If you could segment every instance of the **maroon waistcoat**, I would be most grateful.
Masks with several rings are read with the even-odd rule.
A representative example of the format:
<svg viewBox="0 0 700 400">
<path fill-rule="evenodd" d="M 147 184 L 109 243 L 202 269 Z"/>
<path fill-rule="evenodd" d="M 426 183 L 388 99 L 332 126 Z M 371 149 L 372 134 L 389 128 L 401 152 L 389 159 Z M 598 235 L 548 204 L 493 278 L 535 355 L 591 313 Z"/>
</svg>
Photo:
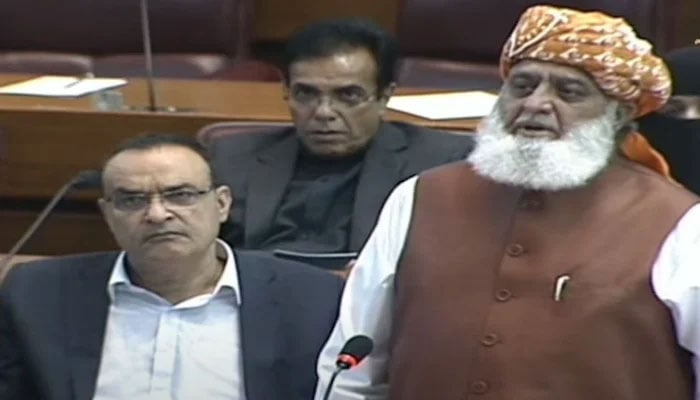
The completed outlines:
<svg viewBox="0 0 700 400">
<path fill-rule="evenodd" d="M 681 217 L 698 198 L 639 165 L 616 159 L 609 168 L 584 188 L 554 192 L 533 192 L 498 184 L 475 175 L 467 163 L 452 164 L 421 174 L 417 183 L 413 213 L 405 247 L 397 274 L 390 382 L 390 400 L 434 400 L 495 399 L 506 400 L 692 400 L 693 382 L 689 354 L 678 347 L 670 313 L 654 294 L 651 283 L 651 268 L 665 239 Z M 563 276 L 569 277 L 559 298 L 555 301 L 555 282 Z"/>
</svg>

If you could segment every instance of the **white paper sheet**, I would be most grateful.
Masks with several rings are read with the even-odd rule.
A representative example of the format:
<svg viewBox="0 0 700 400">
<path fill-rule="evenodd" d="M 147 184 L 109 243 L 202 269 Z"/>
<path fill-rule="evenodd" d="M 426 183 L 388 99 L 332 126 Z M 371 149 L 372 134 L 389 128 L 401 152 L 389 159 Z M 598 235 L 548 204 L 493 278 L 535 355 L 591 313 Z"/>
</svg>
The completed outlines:
<svg viewBox="0 0 700 400">
<path fill-rule="evenodd" d="M 124 85 L 128 82 L 123 79 L 97 78 L 82 78 L 66 76 L 42 76 L 40 77 L 0 87 L 0 94 L 20 95 L 54 97 L 76 97 L 106 89 Z"/>
<path fill-rule="evenodd" d="M 496 103 L 497 96 L 488 92 L 478 91 L 467 91 L 465 92 L 453 92 L 429 94 L 393 96 L 388 103 L 388 108 L 432 120 L 479 118 L 489 114 Z"/>
</svg>

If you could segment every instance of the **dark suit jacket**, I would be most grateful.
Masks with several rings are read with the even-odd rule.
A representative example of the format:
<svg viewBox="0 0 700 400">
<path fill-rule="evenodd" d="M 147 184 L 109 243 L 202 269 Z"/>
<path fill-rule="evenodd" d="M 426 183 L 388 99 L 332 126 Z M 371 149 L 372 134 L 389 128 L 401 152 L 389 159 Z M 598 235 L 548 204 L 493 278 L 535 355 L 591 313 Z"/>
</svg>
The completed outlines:
<svg viewBox="0 0 700 400">
<path fill-rule="evenodd" d="M 231 188 L 234 198 L 231 220 L 221 236 L 233 245 L 248 248 L 258 248 L 265 240 L 289 183 L 293 176 L 299 145 L 294 128 L 289 127 L 261 133 L 227 135 L 216 138 L 209 145 L 213 166 L 219 180 Z M 424 170 L 464 158 L 473 147 L 473 139 L 469 136 L 446 133 L 403 123 L 383 123 L 380 131 L 373 141 L 366 155 L 356 190 L 348 250 L 357 251 L 364 245 L 376 223 L 383 204 L 393 188 L 402 181 Z"/>
<path fill-rule="evenodd" d="M 15 268 L 7 277 L 0 289 L 0 400 L 90 400 L 94 394 L 109 306 L 109 299 L 106 288 L 117 253 L 99 253 L 39 261 Z M 244 251 L 236 253 L 242 300 L 240 315 L 244 381 L 248 400 L 312 400 L 316 382 L 315 368 L 317 356 L 336 319 L 343 281 L 326 272 L 269 256 Z"/>
</svg>

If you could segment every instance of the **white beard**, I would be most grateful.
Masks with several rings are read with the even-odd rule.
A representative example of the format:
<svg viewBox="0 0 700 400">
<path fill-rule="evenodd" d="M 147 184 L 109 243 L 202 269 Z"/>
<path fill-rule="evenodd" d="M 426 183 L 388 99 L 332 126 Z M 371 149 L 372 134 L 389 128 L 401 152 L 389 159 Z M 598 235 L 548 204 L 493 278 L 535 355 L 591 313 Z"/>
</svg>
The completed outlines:
<svg viewBox="0 0 700 400">
<path fill-rule="evenodd" d="M 558 190 L 582 186 L 595 176 L 607 165 L 616 145 L 615 139 L 616 131 L 614 127 L 616 104 L 611 104 L 604 115 L 596 119 L 576 127 L 558 139 L 520 137 L 508 133 L 503 122 L 496 109 L 483 121 L 476 136 L 476 147 L 467 159 L 478 174 L 497 182 L 535 190 Z"/>
</svg>

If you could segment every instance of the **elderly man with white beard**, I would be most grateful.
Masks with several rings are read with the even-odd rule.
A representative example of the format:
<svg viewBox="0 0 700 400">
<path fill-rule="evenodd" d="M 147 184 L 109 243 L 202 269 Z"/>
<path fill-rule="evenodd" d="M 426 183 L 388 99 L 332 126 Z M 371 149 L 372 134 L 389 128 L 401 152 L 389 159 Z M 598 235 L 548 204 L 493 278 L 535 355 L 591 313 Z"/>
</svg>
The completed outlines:
<svg viewBox="0 0 700 400">
<path fill-rule="evenodd" d="M 347 282 L 338 322 L 319 359 L 317 399 L 325 392 L 335 366 L 335 358 L 346 339 L 361 333 L 374 339 L 374 351 L 361 365 L 338 376 L 332 399 L 451 400 L 463 399 L 616 400 L 679 400 L 700 399 L 696 385 L 700 347 L 700 208 L 698 198 L 655 171 L 630 159 L 622 148 L 634 128 L 631 119 L 660 108 L 669 97 L 670 79 L 665 65 L 623 20 L 598 13 L 535 5 L 524 13 L 502 51 L 501 68 L 505 82 L 493 113 L 480 124 L 475 151 L 465 161 L 433 169 L 399 185 L 387 201 L 377 225 Z"/>
</svg>

